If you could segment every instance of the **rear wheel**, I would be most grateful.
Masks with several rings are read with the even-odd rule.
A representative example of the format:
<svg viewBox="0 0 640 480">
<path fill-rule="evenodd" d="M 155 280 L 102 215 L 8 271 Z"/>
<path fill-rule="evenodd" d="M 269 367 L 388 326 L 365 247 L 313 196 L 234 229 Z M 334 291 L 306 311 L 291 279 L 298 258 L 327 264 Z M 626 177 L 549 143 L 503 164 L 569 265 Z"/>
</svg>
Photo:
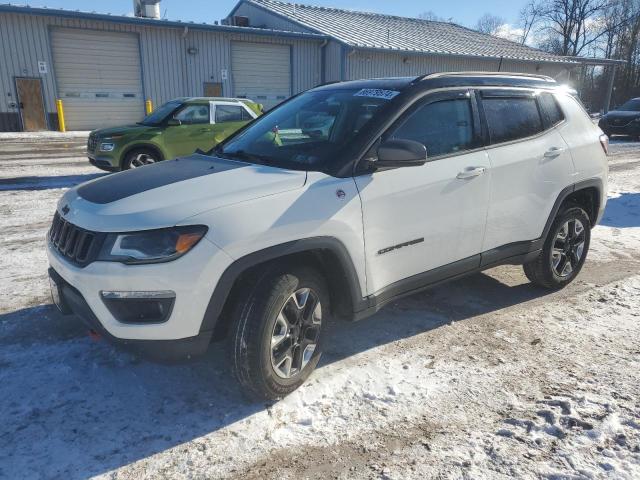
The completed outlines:
<svg viewBox="0 0 640 480">
<path fill-rule="evenodd" d="M 254 283 L 253 287 L 248 289 L 248 295 L 240 298 L 234 312 L 234 326 L 230 340 L 234 374 L 247 393 L 254 398 L 262 400 L 274 400 L 284 397 L 299 387 L 314 370 L 321 356 L 321 334 L 329 309 L 329 298 L 323 277 L 313 269 L 295 267 L 284 273 L 267 274 Z"/>
<path fill-rule="evenodd" d="M 155 163 L 160 160 L 159 156 L 153 151 L 149 149 L 137 149 L 128 153 L 125 157 L 123 161 L 123 170 L 137 168 Z"/>
<path fill-rule="evenodd" d="M 580 271 L 585 261 L 588 252 L 590 241 L 590 219 L 584 210 L 577 206 L 569 206 L 558 214 L 552 225 L 541 252 L 536 259 L 524 265 L 524 271 L 529 280 L 536 285 L 551 289 L 560 289 L 572 282 Z"/>
</svg>

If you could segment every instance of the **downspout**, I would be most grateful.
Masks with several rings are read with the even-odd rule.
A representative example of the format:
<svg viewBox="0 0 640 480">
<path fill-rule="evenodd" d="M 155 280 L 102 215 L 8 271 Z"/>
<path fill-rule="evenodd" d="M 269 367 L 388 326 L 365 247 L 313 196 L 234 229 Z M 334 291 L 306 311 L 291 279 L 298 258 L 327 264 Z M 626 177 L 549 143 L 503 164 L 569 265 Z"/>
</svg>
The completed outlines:
<svg viewBox="0 0 640 480">
<path fill-rule="evenodd" d="M 498 67 L 498 70 L 496 71 L 500 72 L 501 71 L 501 67 L 503 62 L 503 58 L 505 57 L 501 56 L 500 59 Z"/>
<path fill-rule="evenodd" d="M 186 38 L 189 32 L 188 26 L 185 26 L 181 35 L 182 39 L 182 53 L 181 57 L 183 62 L 183 90 L 184 96 L 188 96 L 189 91 L 188 76 L 188 60 L 186 52 Z"/>
</svg>

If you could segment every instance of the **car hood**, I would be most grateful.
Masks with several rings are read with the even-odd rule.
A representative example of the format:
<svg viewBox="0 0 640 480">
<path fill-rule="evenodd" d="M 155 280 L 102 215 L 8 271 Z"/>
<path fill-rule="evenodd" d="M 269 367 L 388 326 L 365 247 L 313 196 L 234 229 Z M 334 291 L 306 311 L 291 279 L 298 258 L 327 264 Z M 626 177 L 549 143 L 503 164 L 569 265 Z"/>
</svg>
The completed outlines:
<svg viewBox="0 0 640 480">
<path fill-rule="evenodd" d="M 68 221 L 88 230 L 108 232 L 139 230 L 172 226 L 190 217 L 206 211 L 237 203 L 301 188 L 306 182 L 306 172 L 282 169 L 196 154 L 185 158 L 180 158 L 110 175 L 87 182 L 70 190 L 61 198 L 58 207 Z"/>
<path fill-rule="evenodd" d="M 137 133 L 151 129 L 152 127 L 143 125 L 133 124 L 134 125 L 129 125 L 99 129 L 92 132 L 95 135 L 101 138 L 105 138 L 110 137 L 116 135 L 122 135 L 134 133 Z"/>
</svg>

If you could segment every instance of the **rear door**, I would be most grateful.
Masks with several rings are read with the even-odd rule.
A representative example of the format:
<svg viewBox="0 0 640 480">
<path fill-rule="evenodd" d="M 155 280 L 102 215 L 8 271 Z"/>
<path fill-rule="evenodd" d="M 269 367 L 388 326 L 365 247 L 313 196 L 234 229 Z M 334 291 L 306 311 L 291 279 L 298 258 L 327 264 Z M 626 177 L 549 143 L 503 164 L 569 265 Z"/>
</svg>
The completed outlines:
<svg viewBox="0 0 640 480">
<path fill-rule="evenodd" d="M 356 176 L 355 179 L 362 201 L 368 293 L 383 296 L 412 288 L 412 282 L 418 284 L 427 282 L 430 274 L 419 275 L 446 265 L 444 274 L 461 273 L 478 266 L 485 226 L 489 195 L 490 174 L 488 157 L 482 146 L 477 112 L 469 91 L 457 91 L 429 95 L 418 102 L 382 137 L 382 141 L 393 138 L 418 141 L 427 147 L 428 162 L 422 166 L 391 169 Z"/>
<path fill-rule="evenodd" d="M 565 120 L 561 110 L 551 111 L 557 105 L 551 94 L 525 90 L 486 89 L 481 92 L 482 108 L 488 129 L 489 143 L 487 149 L 491 163 L 492 176 L 491 194 L 483 252 L 520 242 L 528 242 L 540 237 L 555 201 L 574 171 L 572 159 L 566 143 L 555 127 Z"/>
<path fill-rule="evenodd" d="M 214 104 L 212 101 L 213 140 L 214 144 L 218 144 L 249 121 L 255 118 L 255 114 L 240 104 L 231 102 L 222 102 L 218 101 Z"/>
</svg>

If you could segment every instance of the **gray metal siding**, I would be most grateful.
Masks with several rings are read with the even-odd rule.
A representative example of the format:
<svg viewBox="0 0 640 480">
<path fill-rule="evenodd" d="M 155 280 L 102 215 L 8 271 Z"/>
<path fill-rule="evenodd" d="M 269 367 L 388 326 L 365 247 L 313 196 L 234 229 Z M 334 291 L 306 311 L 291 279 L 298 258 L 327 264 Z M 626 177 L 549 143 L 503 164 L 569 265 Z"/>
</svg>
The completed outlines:
<svg viewBox="0 0 640 480">
<path fill-rule="evenodd" d="M 347 79 L 357 79 L 379 77 L 410 76 L 449 71 L 497 71 L 499 67 L 501 71 L 508 71 L 548 75 L 554 77 L 561 76 L 566 70 L 566 66 L 554 64 L 542 64 L 504 60 L 500 66 L 500 59 L 486 58 L 457 57 L 440 55 L 415 55 L 387 52 L 379 52 L 363 50 L 349 50 L 346 56 L 347 68 Z"/>
<path fill-rule="evenodd" d="M 86 19 L 15 13 L 0 13 L 0 112 L 12 112 L 17 114 L 18 110 L 8 106 L 15 98 L 14 76 L 29 76 L 42 78 L 47 112 L 55 112 L 56 86 L 53 62 L 51 56 L 50 29 L 57 27 L 66 27 L 119 32 L 130 32 L 139 34 L 144 95 L 157 106 L 175 97 L 203 94 L 203 82 L 222 82 L 224 95 L 232 95 L 230 55 L 231 41 L 241 41 L 292 45 L 292 94 L 316 86 L 321 80 L 320 40 L 271 35 L 258 35 L 249 33 L 219 32 L 196 29 L 168 27 L 161 25 L 157 27 Z M 38 74 L 38 61 L 47 61 L 48 73 Z M 198 51 L 195 55 L 187 54 L 188 47 L 195 47 Z M 222 80 L 222 70 L 228 70 L 227 80 Z"/>
<path fill-rule="evenodd" d="M 342 45 L 333 40 L 328 42 L 325 48 L 325 75 L 324 82 L 338 81 L 341 80 L 341 59 Z"/>
</svg>

